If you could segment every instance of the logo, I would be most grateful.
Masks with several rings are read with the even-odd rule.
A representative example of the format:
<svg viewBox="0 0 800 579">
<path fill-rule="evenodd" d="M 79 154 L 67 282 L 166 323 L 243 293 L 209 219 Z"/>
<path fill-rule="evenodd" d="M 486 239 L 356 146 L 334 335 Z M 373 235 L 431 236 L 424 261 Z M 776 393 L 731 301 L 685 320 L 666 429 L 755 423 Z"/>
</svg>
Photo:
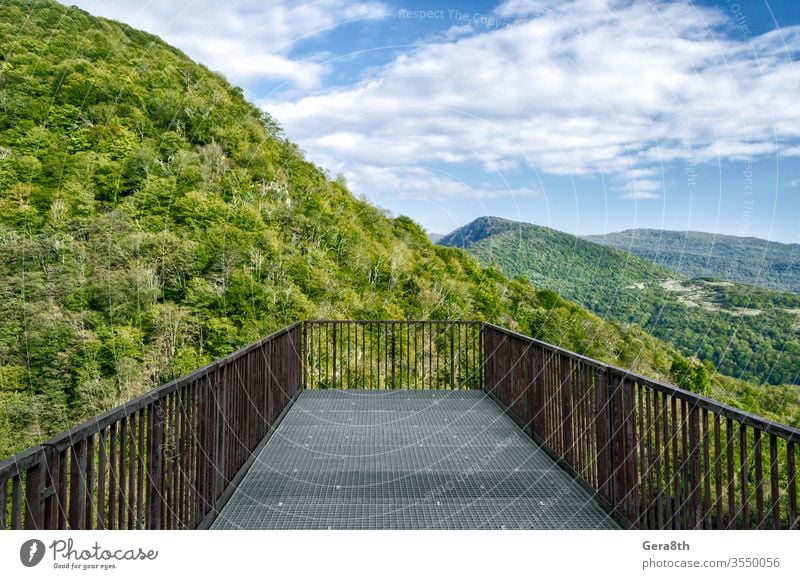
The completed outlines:
<svg viewBox="0 0 800 579">
<path fill-rule="evenodd" d="M 27 567 L 33 567 L 41 562 L 45 554 L 45 546 L 43 542 L 37 539 L 30 539 L 23 543 L 20 549 L 20 559 L 23 565 Z"/>
</svg>

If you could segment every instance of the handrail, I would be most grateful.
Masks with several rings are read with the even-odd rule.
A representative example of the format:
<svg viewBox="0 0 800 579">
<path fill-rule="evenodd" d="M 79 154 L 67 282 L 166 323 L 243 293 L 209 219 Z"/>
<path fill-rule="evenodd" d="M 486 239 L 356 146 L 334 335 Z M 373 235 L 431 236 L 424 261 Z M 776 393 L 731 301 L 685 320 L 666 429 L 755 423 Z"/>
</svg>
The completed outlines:
<svg viewBox="0 0 800 579">
<path fill-rule="evenodd" d="M 304 357 L 304 383 L 306 388 L 360 388 L 371 389 L 394 388 L 421 389 L 481 389 L 483 385 L 482 369 L 483 351 L 481 322 L 456 320 L 314 320 L 305 322 Z"/>
<path fill-rule="evenodd" d="M 145 528 L 152 529 L 195 528 L 208 524 L 220 507 L 229 486 L 266 436 L 272 432 L 281 414 L 302 386 L 301 369 L 302 323 L 298 322 L 267 336 L 201 368 L 157 388 L 0 463 L 0 529 L 93 529 Z M 10 520 L 6 517 L 10 501 Z"/>
<path fill-rule="evenodd" d="M 654 529 L 800 528 L 798 512 L 797 471 L 800 430 L 780 424 L 665 383 L 586 357 L 491 324 L 484 324 L 486 390 L 550 455 L 588 489 L 619 523 L 627 527 Z"/>
<path fill-rule="evenodd" d="M 800 443 L 800 429 L 785 425 L 728 405 L 668 383 L 663 382 L 611 364 L 605 363 L 519 333 L 490 323 L 483 324 L 497 331 L 548 349 L 589 365 L 615 373 L 622 377 L 647 385 L 661 392 L 675 396 L 683 400 L 697 404 L 700 408 L 719 413 L 724 416 L 744 423 L 750 426 L 761 429 L 770 434 L 775 434 L 795 443 Z"/>
<path fill-rule="evenodd" d="M 799 528 L 796 462 L 800 461 L 800 429 L 778 423 L 666 383 L 546 343 L 490 323 L 446 320 L 312 320 L 296 323 L 0 462 L 0 529 L 195 528 L 206 526 L 215 516 L 252 459 L 301 388 L 367 388 L 484 389 L 547 452 L 580 482 L 622 526 L 641 528 Z"/>
<path fill-rule="evenodd" d="M 32 464 L 31 459 L 36 457 L 46 446 L 60 451 L 70 446 L 72 440 L 90 432 L 97 432 L 122 418 L 150 405 L 155 401 L 175 391 L 183 385 L 205 377 L 210 373 L 247 354 L 256 348 L 300 326 L 301 322 L 295 323 L 243 347 L 228 355 L 212 362 L 185 375 L 176 378 L 123 404 L 71 428 L 65 432 L 10 457 L 0 462 L 0 479 L 12 471 L 25 469 Z"/>
</svg>

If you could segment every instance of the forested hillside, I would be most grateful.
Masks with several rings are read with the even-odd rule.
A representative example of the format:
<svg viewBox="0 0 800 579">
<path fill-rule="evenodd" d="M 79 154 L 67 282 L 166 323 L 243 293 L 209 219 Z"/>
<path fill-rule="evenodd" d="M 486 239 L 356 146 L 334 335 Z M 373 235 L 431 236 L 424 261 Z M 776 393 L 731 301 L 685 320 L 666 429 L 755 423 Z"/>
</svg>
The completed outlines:
<svg viewBox="0 0 800 579">
<path fill-rule="evenodd" d="M 186 372 L 300 318 L 463 318 L 493 321 L 568 348 L 660 378 L 704 386 L 705 369 L 639 329 L 611 324 L 547 290 L 537 290 L 525 278 L 511 280 L 494 267 L 485 268 L 462 250 L 432 245 L 421 228 L 404 216 L 393 218 L 351 194 L 343 182 L 330 179 L 285 138 L 272 118 L 244 100 L 240 90 L 151 35 L 48 1 L 4 1 L 0 17 L 0 455 L 4 456 L 141 393 L 173 375 Z M 750 399 L 737 395 L 748 408 L 787 422 L 785 411 L 754 391 Z"/>
<path fill-rule="evenodd" d="M 800 244 L 784 244 L 751 237 L 740 237 L 689 231 L 684 232 L 643 229 L 635 229 L 614 233 L 584 237 L 585 239 L 604 245 L 623 249 L 689 277 L 710 277 L 735 282 L 755 285 L 778 291 L 800 294 Z"/>
<path fill-rule="evenodd" d="M 603 317 L 621 323 L 633 323 L 680 349 L 684 355 L 694 355 L 713 364 L 720 372 L 760 384 L 798 384 L 800 375 L 800 296 L 776 292 L 758 287 L 708 279 L 688 279 L 630 253 L 616 248 L 603 246 L 545 227 L 488 217 L 476 220 L 442 239 L 441 244 L 465 248 L 486 265 L 495 264 L 507 275 L 527 277 L 536 286 L 552 289 Z"/>
</svg>

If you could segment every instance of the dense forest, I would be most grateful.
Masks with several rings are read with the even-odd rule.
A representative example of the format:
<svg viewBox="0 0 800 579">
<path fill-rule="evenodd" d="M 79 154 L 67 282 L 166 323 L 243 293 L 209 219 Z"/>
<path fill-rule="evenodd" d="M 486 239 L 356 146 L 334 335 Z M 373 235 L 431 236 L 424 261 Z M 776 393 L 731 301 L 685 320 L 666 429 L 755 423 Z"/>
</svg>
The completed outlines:
<svg viewBox="0 0 800 579">
<path fill-rule="evenodd" d="M 740 237 L 690 231 L 674 231 L 643 229 L 634 229 L 604 235 L 586 236 L 585 239 L 604 245 L 623 249 L 691 278 L 709 277 L 758 286 L 782 292 L 800 294 L 800 244 L 785 244 L 752 237 Z"/>
<path fill-rule="evenodd" d="M 493 321 L 588 355 L 688 386 L 723 391 L 730 401 L 779 420 L 790 421 L 800 413 L 787 410 L 785 401 L 742 382 L 709 374 L 705 366 L 633 326 L 612 324 L 547 289 L 538 289 L 522 277 L 510 279 L 494 267 L 484 267 L 464 251 L 432 244 L 422 229 L 407 217 L 393 217 L 351 194 L 342 180 L 332 179 L 305 158 L 270 116 L 244 100 L 242 91 L 153 36 L 51 1 L 4 1 L 0 25 L 0 456 L 8 455 L 151 388 L 172 375 L 184 373 L 300 318 L 461 318 Z"/>
<path fill-rule="evenodd" d="M 466 248 L 485 265 L 495 264 L 507 275 L 525 277 L 538 287 L 548 288 L 581 304 L 602 317 L 624 324 L 635 324 L 680 349 L 683 354 L 707 361 L 722 373 L 760 384 L 797 384 L 800 379 L 800 296 L 757 287 L 709 279 L 688 279 L 621 249 L 603 246 L 545 227 L 488 217 L 478 219 L 440 240 L 440 244 Z"/>
</svg>

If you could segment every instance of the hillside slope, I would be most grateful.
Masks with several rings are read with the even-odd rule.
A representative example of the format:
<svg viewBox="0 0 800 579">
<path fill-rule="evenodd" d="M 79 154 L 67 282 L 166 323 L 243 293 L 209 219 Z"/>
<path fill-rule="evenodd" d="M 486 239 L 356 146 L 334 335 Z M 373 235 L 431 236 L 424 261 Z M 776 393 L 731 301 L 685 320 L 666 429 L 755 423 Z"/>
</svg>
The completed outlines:
<svg viewBox="0 0 800 579">
<path fill-rule="evenodd" d="M 677 277 L 675 273 L 625 251 L 610 247 L 603 247 L 580 238 L 551 228 L 494 217 L 481 217 L 438 240 L 440 245 L 466 249 L 483 261 L 496 264 L 506 275 L 526 277 L 538 286 L 549 288 L 600 313 L 612 309 L 620 291 L 632 284 L 657 281 Z M 600 285 L 605 291 L 600 293 L 595 290 Z"/>
<path fill-rule="evenodd" d="M 734 282 L 755 285 L 778 291 L 800 294 L 800 244 L 784 244 L 751 237 L 740 237 L 689 231 L 685 232 L 644 229 L 635 229 L 603 235 L 586 236 L 585 239 L 604 245 L 623 249 L 689 277 L 711 277 Z"/>
<path fill-rule="evenodd" d="M 390 218 L 377 208 L 354 197 L 341 182 L 330 179 L 285 138 L 272 118 L 244 100 L 240 90 L 151 35 L 48 1 L 10 0 L 0 10 L 0 456 L 4 456 L 141 393 L 174 374 L 187 372 L 275 329 L 301 318 L 466 318 L 496 322 L 571 349 L 665 380 L 680 380 L 692 362 L 641 330 L 610 324 L 550 291 L 536 289 L 525 279 L 511 279 L 460 250 L 433 245 L 420 227 L 405 217 Z M 747 407 L 760 410 L 757 390 Z M 782 405 L 771 416 L 784 421 Z"/>
<path fill-rule="evenodd" d="M 800 296 L 746 285 L 703 279 L 690 280 L 623 250 L 596 244 L 571 235 L 540 226 L 493 218 L 481 218 L 442 238 L 441 244 L 464 247 L 486 265 L 495 265 L 508 275 L 525 277 L 538 286 L 552 289 L 603 317 L 621 323 L 633 323 L 680 349 L 684 355 L 694 355 L 713 364 L 722 373 L 758 383 L 776 384 L 797 384 L 800 378 Z"/>
</svg>

